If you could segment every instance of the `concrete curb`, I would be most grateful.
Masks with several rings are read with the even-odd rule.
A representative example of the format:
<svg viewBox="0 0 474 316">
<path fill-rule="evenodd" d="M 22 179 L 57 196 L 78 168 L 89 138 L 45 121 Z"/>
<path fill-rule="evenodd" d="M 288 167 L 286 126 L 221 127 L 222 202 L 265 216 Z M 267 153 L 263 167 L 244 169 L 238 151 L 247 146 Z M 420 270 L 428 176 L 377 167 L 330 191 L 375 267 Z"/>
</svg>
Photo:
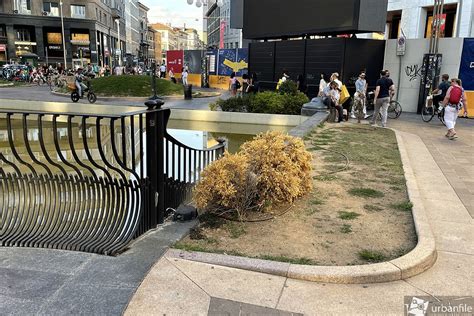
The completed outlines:
<svg viewBox="0 0 474 316">
<path fill-rule="evenodd" d="M 110 102 L 118 100 L 136 102 L 145 102 L 149 100 L 149 98 L 143 97 L 107 97 L 97 96 L 97 99 L 103 101 L 110 101 Z M 174 96 L 158 96 L 161 98 L 165 100 L 182 100 L 184 97 L 181 95 L 176 95 Z M 51 94 L 58 96 L 65 97 L 70 97 L 70 93 L 66 94 L 54 91 L 51 91 Z M 201 99 L 212 98 L 222 96 L 220 95 L 216 96 L 200 97 L 196 99 Z"/>
<path fill-rule="evenodd" d="M 271 274 L 296 279 L 318 282 L 329 283 L 352 284 L 375 283 L 395 281 L 405 279 L 421 273 L 427 270 L 436 262 L 437 254 L 435 240 L 420 194 L 417 182 L 401 134 L 395 130 L 397 140 L 402 161 L 410 200 L 413 204 L 412 210 L 418 242 L 415 248 L 409 253 L 399 258 L 386 262 L 365 265 L 345 266 L 321 266 L 301 265 L 228 255 L 197 252 L 190 252 L 174 249 L 168 250 L 165 256 L 169 258 L 176 258 L 229 267 Z"/>
</svg>

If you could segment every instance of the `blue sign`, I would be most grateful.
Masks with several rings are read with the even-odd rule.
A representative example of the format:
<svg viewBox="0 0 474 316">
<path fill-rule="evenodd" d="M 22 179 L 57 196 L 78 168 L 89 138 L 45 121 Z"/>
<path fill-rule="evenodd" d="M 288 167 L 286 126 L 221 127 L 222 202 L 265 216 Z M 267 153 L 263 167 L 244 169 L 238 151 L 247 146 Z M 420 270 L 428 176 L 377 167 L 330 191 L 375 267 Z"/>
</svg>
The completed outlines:
<svg viewBox="0 0 474 316">
<path fill-rule="evenodd" d="M 247 74 L 248 72 L 248 49 L 246 48 L 241 48 L 243 49 L 238 49 L 237 53 L 237 57 L 236 61 L 238 65 L 238 67 L 237 76 L 241 77 L 243 74 Z"/>
<path fill-rule="evenodd" d="M 459 77 L 462 81 L 463 87 L 466 91 L 474 91 L 474 38 L 465 38 L 464 41 L 463 50 L 460 67 L 459 73 Z"/>
<path fill-rule="evenodd" d="M 235 49 L 220 49 L 218 55 L 218 75 L 221 76 L 230 76 L 233 72 L 237 72 L 238 70 L 238 66 L 236 65 L 237 55 L 237 50 Z"/>
</svg>

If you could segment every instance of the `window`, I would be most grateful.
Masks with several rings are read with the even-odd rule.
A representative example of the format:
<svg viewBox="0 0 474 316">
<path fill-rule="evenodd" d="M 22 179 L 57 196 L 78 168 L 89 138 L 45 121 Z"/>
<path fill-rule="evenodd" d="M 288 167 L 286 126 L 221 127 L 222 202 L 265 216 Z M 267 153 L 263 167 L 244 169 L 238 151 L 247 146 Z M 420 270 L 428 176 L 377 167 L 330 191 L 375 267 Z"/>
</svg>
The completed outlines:
<svg viewBox="0 0 474 316">
<path fill-rule="evenodd" d="M 440 32 L 439 37 L 453 37 L 454 33 L 456 16 L 457 8 L 455 4 L 453 5 L 445 5 L 443 13 L 439 17 L 440 28 Z M 432 34 L 433 16 L 433 10 L 427 12 L 427 15 L 425 31 L 425 38 L 430 38 Z"/>
<path fill-rule="evenodd" d="M 47 15 L 54 16 L 59 16 L 59 4 L 54 2 L 44 2 L 43 5 L 43 12 L 45 12 L 49 14 Z"/>
<path fill-rule="evenodd" d="M 74 18 L 78 18 L 83 19 L 86 17 L 85 14 L 85 6 L 83 5 L 71 5 L 71 17 Z"/>
<path fill-rule="evenodd" d="M 16 29 L 16 40 L 19 41 L 26 42 L 30 42 L 31 40 L 31 34 L 29 29 L 25 28 L 20 28 Z"/>
<path fill-rule="evenodd" d="M 31 14 L 31 0 L 19 0 L 18 3 L 18 10 L 20 14 Z"/>
<path fill-rule="evenodd" d="M 0 25 L 0 37 L 4 37 L 8 36 L 6 34 L 6 29 L 4 25 Z"/>
</svg>

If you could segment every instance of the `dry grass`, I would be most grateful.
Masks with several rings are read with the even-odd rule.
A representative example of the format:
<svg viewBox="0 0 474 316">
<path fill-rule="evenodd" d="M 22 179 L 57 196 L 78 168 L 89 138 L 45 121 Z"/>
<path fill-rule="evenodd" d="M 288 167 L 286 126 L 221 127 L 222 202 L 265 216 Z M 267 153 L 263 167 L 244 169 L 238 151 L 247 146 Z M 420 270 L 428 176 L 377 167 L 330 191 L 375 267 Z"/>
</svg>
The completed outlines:
<svg viewBox="0 0 474 316">
<path fill-rule="evenodd" d="M 198 228 L 201 239 L 192 239 L 188 237 L 178 243 L 177 247 L 185 249 L 241 255 L 297 263 L 331 265 L 352 265 L 383 261 L 398 257 L 410 251 L 416 244 L 416 238 L 411 211 L 411 205 L 408 201 L 403 169 L 394 133 L 386 129 L 375 129 L 362 125 L 343 124 L 318 127 L 304 140 L 307 148 L 313 149 L 313 188 L 312 192 L 294 203 L 289 212 L 265 222 L 230 223 L 223 220 L 204 216 L 204 224 Z M 287 204 L 273 209 L 273 214 L 280 214 L 291 205 Z M 346 166 L 346 156 L 350 162 Z"/>
</svg>

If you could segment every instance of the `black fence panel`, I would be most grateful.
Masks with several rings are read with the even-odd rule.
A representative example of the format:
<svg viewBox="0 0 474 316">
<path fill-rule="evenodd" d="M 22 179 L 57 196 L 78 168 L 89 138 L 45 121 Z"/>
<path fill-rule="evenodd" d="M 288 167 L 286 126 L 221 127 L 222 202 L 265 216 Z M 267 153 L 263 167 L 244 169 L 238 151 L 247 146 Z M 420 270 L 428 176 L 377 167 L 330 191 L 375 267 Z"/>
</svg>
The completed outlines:
<svg viewBox="0 0 474 316">
<path fill-rule="evenodd" d="M 256 74 L 259 81 L 273 81 L 275 72 L 275 42 L 263 42 L 261 43 L 250 43 L 249 48 L 249 74 Z"/>
<path fill-rule="evenodd" d="M 345 51 L 343 72 L 342 76 L 342 80 L 349 90 L 355 89 L 355 83 L 361 71 L 366 71 L 366 77 L 369 87 L 374 87 L 379 77 L 380 71 L 382 70 L 385 50 L 385 41 L 380 40 L 360 39 L 345 39 Z"/>
<path fill-rule="evenodd" d="M 336 72 L 342 73 L 343 69 L 343 64 L 345 45 L 345 39 L 341 38 L 333 38 L 329 39 L 306 40 L 306 83 L 309 84 L 319 85 L 320 79 L 321 79 L 320 75 L 324 73 L 328 80 L 331 73 Z"/>
<path fill-rule="evenodd" d="M 283 41 L 275 42 L 275 68 L 274 81 L 278 82 L 282 75 L 285 70 L 292 80 L 297 80 L 298 75 L 304 75 L 305 61 L 305 41 Z"/>
</svg>

